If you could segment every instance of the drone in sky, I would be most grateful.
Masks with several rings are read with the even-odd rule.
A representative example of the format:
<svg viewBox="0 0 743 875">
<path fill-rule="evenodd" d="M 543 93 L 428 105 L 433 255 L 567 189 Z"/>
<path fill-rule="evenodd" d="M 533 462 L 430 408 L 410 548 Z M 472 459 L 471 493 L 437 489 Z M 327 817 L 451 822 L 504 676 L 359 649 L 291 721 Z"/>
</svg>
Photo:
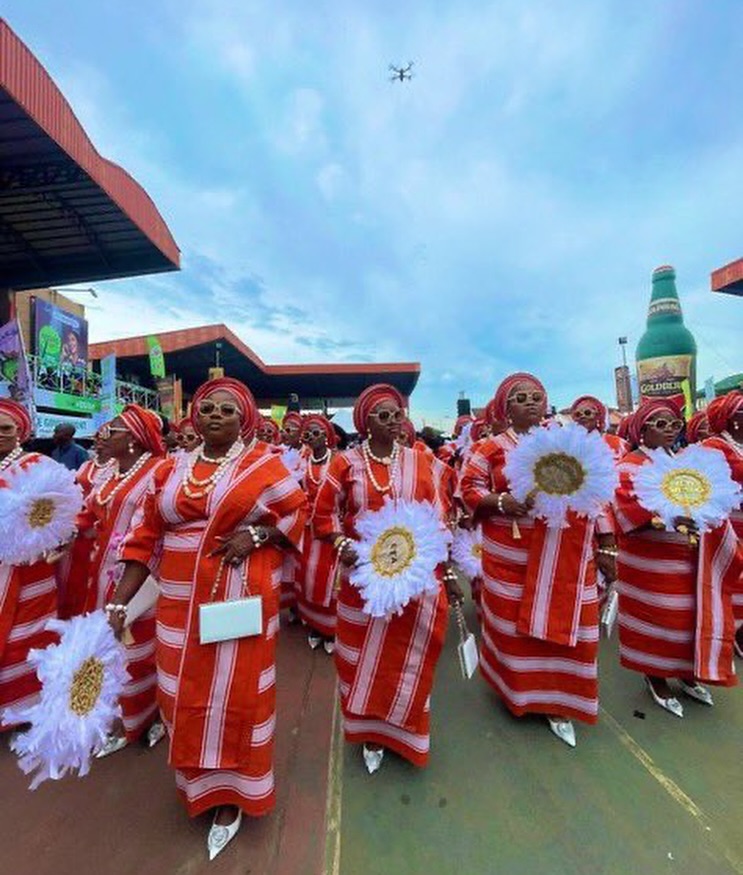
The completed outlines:
<svg viewBox="0 0 743 875">
<path fill-rule="evenodd" d="M 391 82 L 399 81 L 401 82 L 412 79 L 413 75 L 411 71 L 414 64 L 411 60 L 407 65 L 398 67 L 392 64 L 389 65 L 389 70 L 394 74 L 389 77 Z"/>
</svg>

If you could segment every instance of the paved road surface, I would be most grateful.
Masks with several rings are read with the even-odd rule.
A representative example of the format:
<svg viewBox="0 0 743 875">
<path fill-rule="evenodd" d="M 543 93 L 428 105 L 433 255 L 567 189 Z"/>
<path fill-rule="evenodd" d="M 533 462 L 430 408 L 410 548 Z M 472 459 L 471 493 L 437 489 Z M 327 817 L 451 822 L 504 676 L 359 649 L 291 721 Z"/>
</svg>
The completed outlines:
<svg viewBox="0 0 743 875">
<path fill-rule="evenodd" d="M 206 817 L 190 822 L 177 802 L 163 744 L 155 752 L 132 748 L 96 764 L 89 778 L 48 784 L 31 794 L 9 751 L 0 743 L 0 856 L 2 871 L 20 875 L 221 875 L 398 875 L 625 875 L 743 875 L 743 688 L 717 691 L 714 710 L 685 701 L 687 716 L 682 722 L 653 706 L 636 676 L 619 668 L 613 642 L 602 645 L 602 715 L 598 727 L 578 727 L 578 749 L 570 750 L 551 735 L 540 719 L 512 720 L 480 678 L 461 681 L 455 654 L 455 625 L 440 664 L 433 700 L 433 755 L 430 767 L 422 772 L 389 754 L 376 776 L 365 774 L 358 749 L 343 745 L 334 726 L 332 661 L 323 653 L 309 653 L 300 628 L 283 629 L 279 654 L 278 809 L 271 818 L 246 822 L 237 841 L 211 865 L 205 855 Z"/>
</svg>

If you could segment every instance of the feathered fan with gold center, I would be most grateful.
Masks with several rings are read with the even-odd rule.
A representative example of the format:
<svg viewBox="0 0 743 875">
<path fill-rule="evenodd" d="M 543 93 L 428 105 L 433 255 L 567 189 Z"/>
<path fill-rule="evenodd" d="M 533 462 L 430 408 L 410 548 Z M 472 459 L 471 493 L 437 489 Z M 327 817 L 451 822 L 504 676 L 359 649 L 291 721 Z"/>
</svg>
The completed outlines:
<svg viewBox="0 0 743 875">
<path fill-rule="evenodd" d="M 672 531 L 676 517 L 687 517 L 693 519 L 701 533 L 721 524 L 741 503 L 741 488 L 732 479 L 729 465 L 721 452 L 694 444 L 689 446 L 673 456 L 660 449 L 643 451 L 651 458 L 653 464 L 644 464 L 636 472 L 633 479 L 634 491 L 641 505 L 661 519 L 667 530 Z"/>
<path fill-rule="evenodd" d="M 88 773 L 92 754 L 103 745 L 114 720 L 121 715 L 119 697 L 129 677 L 125 664 L 124 648 L 115 638 L 103 611 L 98 611 L 83 617 L 76 617 L 68 621 L 51 620 L 46 627 L 60 635 L 60 642 L 41 650 L 30 650 L 28 662 L 35 666 L 42 688 L 38 702 L 30 706 L 6 709 L 1 721 L 9 725 L 31 723 L 30 729 L 17 735 L 10 746 L 19 757 L 19 766 L 27 774 L 33 775 L 31 790 L 47 779 L 58 780 L 69 771 L 77 770 L 81 777 Z"/>
<path fill-rule="evenodd" d="M 580 425 L 570 423 L 564 426 L 554 425 L 544 428 L 536 428 L 520 439 L 518 444 L 507 455 L 504 473 L 509 483 L 513 497 L 522 502 L 531 496 L 534 500 L 534 515 L 544 519 L 550 528 L 562 528 L 567 525 L 566 516 L 568 511 L 593 519 L 597 518 L 614 496 L 618 478 L 612 453 L 598 431 L 589 432 Z"/>
<path fill-rule="evenodd" d="M 82 490 L 76 482 L 74 473 L 50 459 L 43 458 L 25 468 L 18 466 L 3 475 L 8 487 L 0 489 L 0 562 L 10 565 L 30 564 L 40 560 L 43 556 L 69 541 L 75 533 L 76 519 L 82 507 Z"/>
<path fill-rule="evenodd" d="M 471 579 L 482 575 L 482 535 L 480 527 L 472 530 L 457 529 L 454 536 L 451 553 L 451 558 L 467 578 Z"/>
<path fill-rule="evenodd" d="M 354 545 L 360 560 L 350 574 L 350 582 L 359 588 L 365 603 L 363 610 L 373 617 L 386 617 L 400 613 L 410 600 L 438 589 L 439 583 L 435 576 L 436 567 L 447 560 L 451 535 L 442 523 L 439 511 L 429 502 L 397 502 L 387 499 L 380 511 L 363 513 L 356 522 L 356 528 L 361 540 Z"/>
</svg>

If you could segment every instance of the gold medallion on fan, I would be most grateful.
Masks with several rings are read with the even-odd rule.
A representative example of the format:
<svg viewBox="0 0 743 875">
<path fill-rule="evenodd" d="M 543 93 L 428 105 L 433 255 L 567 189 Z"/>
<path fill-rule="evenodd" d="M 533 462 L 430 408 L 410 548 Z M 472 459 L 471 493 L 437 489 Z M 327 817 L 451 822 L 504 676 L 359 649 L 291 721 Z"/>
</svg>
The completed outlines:
<svg viewBox="0 0 743 875">
<path fill-rule="evenodd" d="M 416 555 L 415 539 L 412 532 L 406 528 L 396 526 L 387 529 L 378 537 L 371 551 L 371 562 L 376 573 L 384 577 L 393 577 L 405 571 L 412 563 Z"/>
<path fill-rule="evenodd" d="M 570 495 L 578 491 L 582 487 L 587 473 L 577 458 L 566 453 L 561 452 L 547 453 L 539 458 L 534 466 L 534 480 L 537 489 L 550 495 Z"/>
</svg>

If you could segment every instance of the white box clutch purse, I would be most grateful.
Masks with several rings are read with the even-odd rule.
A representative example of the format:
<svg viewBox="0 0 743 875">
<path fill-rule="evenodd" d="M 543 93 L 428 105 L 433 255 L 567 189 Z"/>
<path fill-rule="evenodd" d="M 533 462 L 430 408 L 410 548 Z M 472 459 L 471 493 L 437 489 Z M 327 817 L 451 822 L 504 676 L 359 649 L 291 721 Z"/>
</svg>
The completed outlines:
<svg viewBox="0 0 743 875">
<path fill-rule="evenodd" d="M 468 630 L 461 605 L 457 603 L 454 607 L 459 633 L 460 641 L 457 647 L 457 651 L 462 675 L 465 680 L 471 679 L 477 670 L 479 663 L 479 652 L 474 634 Z"/>
<path fill-rule="evenodd" d="M 221 602 L 213 602 L 200 605 L 200 643 L 204 644 L 218 642 L 259 635 L 262 633 L 262 600 L 260 596 L 252 596 L 245 598 Z"/>
</svg>

